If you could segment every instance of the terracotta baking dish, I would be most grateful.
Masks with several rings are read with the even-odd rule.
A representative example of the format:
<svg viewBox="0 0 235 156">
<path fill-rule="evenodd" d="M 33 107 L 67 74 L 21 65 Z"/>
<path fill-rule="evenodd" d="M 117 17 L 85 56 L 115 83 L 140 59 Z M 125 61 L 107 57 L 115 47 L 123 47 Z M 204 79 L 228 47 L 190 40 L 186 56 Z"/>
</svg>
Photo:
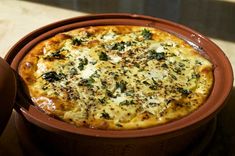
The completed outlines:
<svg viewBox="0 0 235 156">
<path fill-rule="evenodd" d="M 12 48 L 8 53 L 5 59 L 16 72 L 19 63 L 26 53 L 39 42 L 52 36 L 60 32 L 68 31 L 75 28 L 100 25 L 135 25 L 153 27 L 172 33 L 188 42 L 193 46 L 202 50 L 208 57 L 214 66 L 214 85 L 211 93 L 208 99 L 198 110 L 183 118 L 166 124 L 145 129 L 117 131 L 111 130 L 103 130 L 84 128 L 78 128 L 74 126 L 50 117 L 39 110 L 33 105 L 27 97 L 25 87 L 20 79 L 17 75 L 17 96 L 15 100 L 16 120 L 16 126 L 19 136 L 24 148 L 29 152 L 44 152 L 48 154 L 71 155 L 79 155 L 83 156 L 90 155 L 114 156 L 125 155 L 132 156 L 168 155 L 196 153 L 201 151 L 204 146 L 210 139 L 213 133 L 216 113 L 222 108 L 227 100 L 233 84 L 233 74 L 231 65 L 222 50 L 211 41 L 201 34 L 184 26 L 165 20 L 141 15 L 129 14 L 101 14 L 97 15 L 93 15 L 73 18 L 53 23 L 32 32 L 23 38 L 17 43 Z M 14 95 L 7 95 L 2 99 L 14 99 Z M 8 85 L 4 80 L 0 80 L 2 86 Z M 16 90 L 16 86 L 7 86 L 13 89 L 10 91 Z M 4 105 L 11 103 L 5 100 Z"/>
</svg>

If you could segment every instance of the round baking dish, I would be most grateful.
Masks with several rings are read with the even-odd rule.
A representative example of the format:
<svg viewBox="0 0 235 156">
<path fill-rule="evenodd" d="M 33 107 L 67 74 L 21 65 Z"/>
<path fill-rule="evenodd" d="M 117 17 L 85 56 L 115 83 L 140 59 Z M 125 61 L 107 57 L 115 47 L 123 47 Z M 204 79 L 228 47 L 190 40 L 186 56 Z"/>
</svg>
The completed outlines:
<svg viewBox="0 0 235 156">
<path fill-rule="evenodd" d="M 220 48 L 204 36 L 199 33 L 184 26 L 165 20 L 141 15 L 129 14 L 100 14 L 98 15 L 93 15 L 73 18 L 53 23 L 34 31 L 19 41 L 8 53 L 5 59 L 11 66 L 16 71 L 21 60 L 29 50 L 41 41 L 53 36 L 58 33 L 81 27 L 104 25 L 132 25 L 152 27 L 158 28 L 173 34 L 183 39 L 196 48 L 200 49 L 205 53 L 208 58 L 214 65 L 214 84 L 210 95 L 206 102 L 198 109 L 192 113 L 178 120 L 158 126 L 144 129 L 134 130 L 125 130 L 121 131 L 92 129 L 83 127 L 79 128 L 56 119 L 49 116 L 37 109 L 25 96 L 26 91 L 22 82 L 19 81 L 15 108 L 17 112 L 17 117 L 16 124 L 20 134 L 21 128 L 25 129 L 33 142 L 39 147 L 49 153 L 55 154 L 72 155 L 76 152 L 76 155 L 129 155 L 170 155 L 184 153 L 185 149 L 189 149 L 192 144 L 203 138 L 216 114 L 225 104 L 233 85 L 233 73 L 229 61 Z"/>
</svg>

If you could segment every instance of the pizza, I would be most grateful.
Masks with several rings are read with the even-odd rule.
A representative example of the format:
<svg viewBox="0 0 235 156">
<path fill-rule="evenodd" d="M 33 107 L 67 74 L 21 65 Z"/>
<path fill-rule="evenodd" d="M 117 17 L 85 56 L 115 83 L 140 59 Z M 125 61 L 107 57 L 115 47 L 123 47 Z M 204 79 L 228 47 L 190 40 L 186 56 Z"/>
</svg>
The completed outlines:
<svg viewBox="0 0 235 156">
<path fill-rule="evenodd" d="M 207 99 L 210 94 L 213 84 L 213 64 L 197 49 L 192 46 L 186 41 L 175 35 L 162 30 L 150 27 L 118 25 L 111 26 L 93 26 L 75 29 L 57 34 L 39 43 L 29 51 L 19 64 L 18 71 L 27 86 L 33 103 L 41 110 L 49 115 L 78 127 L 85 127 L 101 129 L 121 130 L 146 128 L 163 124 L 179 119 L 191 113 L 199 108 Z"/>
</svg>

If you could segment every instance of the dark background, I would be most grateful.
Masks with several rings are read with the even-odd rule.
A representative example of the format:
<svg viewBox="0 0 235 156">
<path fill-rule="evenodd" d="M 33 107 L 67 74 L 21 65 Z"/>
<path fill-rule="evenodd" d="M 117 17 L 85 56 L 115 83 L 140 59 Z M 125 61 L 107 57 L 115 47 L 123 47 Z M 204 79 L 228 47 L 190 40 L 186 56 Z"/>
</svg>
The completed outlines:
<svg viewBox="0 0 235 156">
<path fill-rule="evenodd" d="M 72 10 L 75 10 L 90 13 L 109 13 L 120 12 L 142 14 L 163 18 L 183 24 L 196 30 L 200 32 L 205 35 L 216 38 L 231 41 L 235 41 L 235 0 L 26 0 L 28 1 L 40 3 L 55 6 Z"/>
</svg>

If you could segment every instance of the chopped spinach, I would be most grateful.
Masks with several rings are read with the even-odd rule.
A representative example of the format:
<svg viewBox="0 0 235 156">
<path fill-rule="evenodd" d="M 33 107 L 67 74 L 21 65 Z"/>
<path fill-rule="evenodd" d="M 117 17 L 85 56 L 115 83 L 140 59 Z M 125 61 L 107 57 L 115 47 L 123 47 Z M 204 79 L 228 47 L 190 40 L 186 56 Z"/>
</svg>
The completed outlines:
<svg viewBox="0 0 235 156">
<path fill-rule="evenodd" d="M 126 48 L 125 47 L 133 45 L 132 44 L 132 42 L 128 41 L 127 42 L 121 41 L 122 42 L 118 42 L 114 44 L 111 46 L 110 46 L 112 50 L 115 50 L 122 51 Z"/>
<path fill-rule="evenodd" d="M 158 86 L 155 84 L 151 85 L 148 87 L 152 90 L 157 90 Z"/>
<path fill-rule="evenodd" d="M 99 56 L 99 59 L 103 61 L 107 61 L 109 59 L 107 54 L 103 52 L 101 52 Z"/>
<path fill-rule="evenodd" d="M 163 52 L 157 52 L 154 50 L 149 50 L 148 53 L 148 59 L 149 59 L 153 60 L 151 59 L 161 60 L 165 59 L 165 53 Z"/>
<path fill-rule="evenodd" d="M 125 48 L 125 42 L 122 41 L 122 42 L 115 43 L 112 48 L 112 50 L 114 50 L 123 51 Z"/>
<path fill-rule="evenodd" d="M 126 106 L 134 104 L 134 101 L 132 100 L 128 101 L 130 100 L 125 100 L 121 102 L 120 101 L 119 105 L 126 105 Z"/>
<path fill-rule="evenodd" d="M 109 97 L 114 97 L 112 92 L 110 90 L 106 90 L 106 95 Z"/>
<path fill-rule="evenodd" d="M 117 90 L 119 87 L 122 93 L 127 89 L 126 84 L 127 86 L 127 82 L 126 82 L 122 80 L 123 81 L 117 82 L 116 81 L 116 86 Z"/>
<path fill-rule="evenodd" d="M 172 69 L 174 70 L 173 71 L 178 74 L 182 74 L 181 73 L 183 69 L 181 68 L 176 67 Z"/>
<path fill-rule="evenodd" d="M 165 63 L 164 62 L 161 66 L 161 67 L 166 68 L 168 68 L 167 64 Z"/>
<path fill-rule="evenodd" d="M 93 82 L 94 84 L 95 80 L 91 77 L 90 77 L 87 82 L 87 85 L 90 86 L 92 85 Z"/>
<path fill-rule="evenodd" d="M 149 104 L 149 106 L 153 107 L 157 106 L 157 103 L 155 102 L 151 102 L 147 104 Z"/>
<path fill-rule="evenodd" d="M 48 86 L 42 86 L 42 87 L 43 90 L 47 90 L 48 88 Z"/>
<path fill-rule="evenodd" d="M 120 124 L 118 123 L 114 125 L 118 126 L 116 127 L 124 127 Z"/>
<path fill-rule="evenodd" d="M 196 73 L 193 73 L 192 75 L 192 79 L 196 79 L 200 78 L 200 74 Z"/>
<path fill-rule="evenodd" d="M 73 67 L 72 69 L 71 67 L 70 73 L 71 75 L 75 75 L 78 74 L 77 69 Z"/>
<path fill-rule="evenodd" d="M 82 58 L 78 59 L 80 60 L 78 68 L 80 69 L 78 70 L 84 70 L 84 66 L 88 64 L 88 62 L 87 58 L 84 57 L 84 59 L 80 59 Z"/>
<path fill-rule="evenodd" d="M 106 101 L 105 96 L 104 98 L 98 99 L 101 104 L 105 104 Z"/>
<path fill-rule="evenodd" d="M 200 60 L 195 60 L 195 64 L 200 65 L 202 65 L 202 62 L 198 61 Z"/>
<path fill-rule="evenodd" d="M 99 78 L 100 76 L 100 74 L 96 71 L 90 76 L 94 78 Z"/>
<path fill-rule="evenodd" d="M 121 43 L 116 43 L 113 49 L 121 51 L 124 50 L 125 46 L 124 42 L 119 42 Z"/>
<path fill-rule="evenodd" d="M 150 85 L 151 84 L 146 81 L 141 82 L 146 85 Z"/>
<path fill-rule="evenodd" d="M 55 59 L 64 59 L 65 57 L 62 53 L 61 55 L 62 50 L 58 50 L 54 52 L 53 52 L 50 54 L 44 57 L 44 59 L 51 61 L 53 61 Z"/>
<path fill-rule="evenodd" d="M 92 87 L 92 83 L 96 82 L 95 81 L 91 76 L 89 79 L 81 79 L 79 83 L 78 81 L 78 85 L 81 86 L 85 86 Z"/>
<path fill-rule="evenodd" d="M 183 95 L 187 96 L 192 93 L 191 91 L 183 88 L 181 88 L 180 87 L 176 89 Z"/>
<path fill-rule="evenodd" d="M 106 112 L 104 111 L 102 112 L 100 117 L 106 119 L 110 119 L 110 115 Z"/>
<path fill-rule="evenodd" d="M 81 39 L 77 38 L 73 38 L 72 40 L 72 44 L 76 46 L 81 45 L 82 41 Z"/>
<path fill-rule="evenodd" d="M 179 67 L 185 67 L 185 64 L 181 62 L 179 62 Z"/>
<path fill-rule="evenodd" d="M 126 46 L 131 46 L 132 44 L 132 42 L 130 41 L 128 41 L 126 42 L 125 43 Z"/>
<path fill-rule="evenodd" d="M 105 80 L 101 80 L 101 83 L 103 87 L 106 87 L 107 83 L 107 81 Z"/>
<path fill-rule="evenodd" d="M 151 30 L 143 29 L 141 33 L 141 34 L 144 38 L 144 39 L 148 40 L 152 38 L 152 33 L 149 31 Z"/>
<path fill-rule="evenodd" d="M 154 79 L 153 77 L 151 78 L 154 84 L 157 85 L 157 83 Z"/>
<path fill-rule="evenodd" d="M 134 94 L 134 90 L 130 90 L 126 92 L 126 96 L 133 96 Z"/>
<path fill-rule="evenodd" d="M 171 78 L 174 78 L 172 79 L 177 80 L 177 77 L 173 74 L 169 74 Z"/>
<path fill-rule="evenodd" d="M 42 74 L 42 78 L 49 82 L 53 82 L 58 81 L 65 77 L 65 75 L 60 73 L 61 74 L 57 74 L 55 71 L 52 71 Z"/>
<path fill-rule="evenodd" d="M 140 65 L 136 62 L 134 62 L 134 66 L 138 68 L 140 68 Z"/>
<path fill-rule="evenodd" d="M 117 80 L 119 76 L 117 73 L 113 72 L 109 72 L 109 75 L 112 75 L 115 80 Z"/>
</svg>

